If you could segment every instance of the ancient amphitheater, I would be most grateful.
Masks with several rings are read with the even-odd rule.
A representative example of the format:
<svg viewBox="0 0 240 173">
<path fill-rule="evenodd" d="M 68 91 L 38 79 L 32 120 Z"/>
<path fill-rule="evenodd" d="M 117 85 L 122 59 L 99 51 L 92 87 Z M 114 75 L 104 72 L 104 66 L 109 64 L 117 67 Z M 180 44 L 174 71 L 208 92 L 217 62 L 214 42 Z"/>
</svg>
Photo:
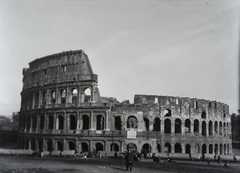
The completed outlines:
<svg viewBox="0 0 240 173">
<path fill-rule="evenodd" d="M 94 151 L 126 151 L 127 147 L 134 147 L 137 152 L 154 153 L 162 155 L 171 155 L 177 157 L 199 157 L 204 155 L 213 157 L 217 155 L 232 155 L 231 128 L 231 124 L 228 105 L 219 102 L 193 98 L 151 95 L 135 95 L 133 104 L 126 102 L 120 103 L 111 98 L 101 98 L 98 87 L 98 76 L 93 71 L 87 55 L 81 50 L 69 51 L 51 55 L 37 59 L 29 63 L 29 68 L 23 68 L 23 88 L 21 93 L 20 128 L 19 143 L 22 149 L 42 149 L 45 151 L 57 151 L 62 152 L 72 150 L 77 152 Z"/>
</svg>

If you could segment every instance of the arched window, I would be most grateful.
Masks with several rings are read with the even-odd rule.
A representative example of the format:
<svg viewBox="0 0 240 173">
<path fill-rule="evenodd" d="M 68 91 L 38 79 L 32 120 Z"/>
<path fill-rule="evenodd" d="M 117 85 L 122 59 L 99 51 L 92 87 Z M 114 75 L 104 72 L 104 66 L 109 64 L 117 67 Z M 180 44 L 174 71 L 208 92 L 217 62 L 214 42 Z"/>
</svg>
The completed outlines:
<svg viewBox="0 0 240 173">
<path fill-rule="evenodd" d="M 157 144 L 157 150 L 160 154 L 161 152 L 161 146 L 158 142 Z"/>
<path fill-rule="evenodd" d="M 182 153 L 182 148 L 180 143 L 176 143 L 174 149 L 175 149 L 175 153 Z"/>
<path fill-rule="evenodd" d="M 69 150 L 75 150 L 76 149 L 75 144 L 73 141 L 69 141 L 68 144 Z"/>
<path fill-rule="evenodd" d="M 171 110 L 170 109 L 166 109 L 164 112 L 164 115 L 168 117 L 171 117 Z"/>
<path fill-rule="evenodd" d="M 151 145 L 147 143 L 145 143 L 142 147 L 142 151 L 144 151 L 144 153 L 151 153 Z"/>
<path fill-rule="evenodd" d="M 205 136 L 206 136 L 206 122 L 204 120 L 202 123 L 202 135 Z"/>
<path fill-rule="evenodd" d="M 101 151 L 103 151 L 103 145 L 100 143 L 96 143 L 96 152 Z"/>
<path fill-rule="evenodd" d="M 182 129 L 181 131 L 181 120 L 180 119 L 176 119 L 175 122 L 175 133 L 181 133 Z"/>
<path fill-rule="evenodd" d="M 164 130 L 165 134 L 171 133 L 171 120 L 169 119 L 165 119 L 164 124 Z"/>
<path fill-rule="evenodd" d="M 159 119 L 158 117 L 154 119 L 153 125 L 154 127 L 153 126 L 153 131 L 160 131 L 161 127 L 161 122 L 160 117 Z"/>
<path fill-rule="evenodd" d="M 191 147 L 188 143 L 185 148 L 185 153 L 190 154 L 191 152 Z"/>
<path fill-rule="evenodd" d="M 35 129 L 36 129 L 37 125 L 37 117 L 35 116 L 33 116 L 33 123 L 32 128 Z"/>
<path fill-rule="evenodd" d="M 198 120 L 194 120 L 194 133 L 199 133 L 199 121 Z"/>
<path fill-rule="evenodd" d="M 52 144 L 52 142 L 51 141 L 47 141 L 47 151 L 51 152 L 53 147 Z"/>
<path fill-rule="evenodd" d="M 44 115 L 41 115 L 40 118 L 40 129 L 44 129 Z"/>
<path fill-rule="evenodd" d="M 211 143 L 209 146 L 209 154 L 213 154 L 213 145 Z"/>
<path fill-rule="evenodd" d="M 90 102 L 91 100 L 91 92 L 90 88 L 86 88 L 84 91 L 84 102 Z"/>
<path fill-rule="evenodd" d="M 43 91 L 42 94 L 42 105 L 46 105 L 47 97 L 47 95 L 46 91 Z"/>
<path fill-rule="evenodd" d="M 191 131 L 191 123 L 189 119 L 186 119 L 185 122 L 185 133 L 190 133 Z"/>
<path fill-rule="evenodd" d="M 202 147 L 202 155 L 206 154 L 206 148 L 207 150 L 206 144 L 203 144 Z"/>
<path fill-rule="evenodd" d="M 143 119 L 144 119 L 146 131 L 149 131 L 149 122 L 148 118 L 144 117 Z"/>
<path fill-rule="evenodd" d="M 72 103 L 75 104 L 77 103 L 78 94 L 78 90 L 76 89 L 72 89 Z"/>
<path fill-rule="evenodd" d="M 74 115 L 70 115 L 70 130 L 75 130 L 76 128 L 76 117 Z"/>
<path fill-rule="evenodd" d="M 138 121 L 136 117 L 134 116 L 129 116 L 127 122 L 127 128 L 133 128 L 137 129 L 138 127 Z"/>
<path fill-rule="evenodd" d="M 88 152 L 89 150 L 88 144 L 86 142 L 82 142 L 81 144 L 82 150 L 82 152 Z"/>
<path fill-rule="evenodd" d="M 219 145 L 215 144 L 215 149 L 214 150 L 216 156 L 218 153 L 218 146 Z"/>
<path fill-rule="evenodd" d="M 121 117 L 120 116 L 116 116 L 115 119 L 115 130 L 122 130 Z"/>
<path fill-rule="evenodd" d="M 202 111 L 201 116 L 202 119 L 206 119 L 206 112 L 204 111 Z"/>
<path fill-rule="evenodd" d="M 56 127 L 57 131 L 58 129 L 61 130 L 64 128 L 64 117 L 61 115 L 60 114 L 57 118 Z"/>
<path fill-rule="evenodd" d="M 209 121 L 209 130 L 208 128 L 209 132 L 209 135 L 212 136 L 213 134 L 213 126 L 212 121 Z"/>
<path fill-rule="evenodd" d="M 53 105 L 56 101 L 56 94 L 54 90 L 52 91 L 51 92 L 51 102 Z"/>
<path fill-rule="evenodd" d="M 104 117 L 101 115 L 97 115 L 97 123 L 96 121 L 97 125 L 97 130 L 104 130 L 104 124 L 105 126 L 104 121 Z"/>
<path fill-rule="evenodd" d="M 214 124 L 214 129 L 215 133 L 218 133 L 218 124 L 216 120 Z"/>
<path fill-rule="evenodd" d="M 57 144 L 57 150 L 59 151 L 63 151 L 63 145 L 61 141 L 58 141 Z"/>
<path fill-rule="evenodd" d="M 128 145 L 127 143 L 126 150 L 134 151 L 137 151 L 137 146 L 133 143 L 129 143 Z"/>
<path fill-rule="evenodd" d="M 112 143 L 110 147 L 111 149 L 111 151 L 119 151 L 119 147 L 116 143 Z"/>
<path fill-rule="evenodd" d="M 222 131 L 223 127 L 222 126 L 222 122 L 220 122 L 219 125 L 219 134 L 222 135 Z"/>
<path fill-rule="evenodd" d="M 61 102 L 62 104 L 66 103 L 66 92 L 64 88 L 62 91 L 61 89 Z"/>
<path fill-rule="evenodd" d="M 85 115 L 83 115 L 82 118 L 83 124 L 82 129 L 84 130 L 88 130 L 89 128 L 89 122 L 90 124 L 89 120 L 89 116 Z"/>
<path fill-rule="evenodd" d="M 168 151 L 166 152 L 171 153 L 171 144 L 169 143 L 165 143 L 165 146 L 166 150 L 164 151 Z"/>
<path fill-rule="evenodd" d="M 49 125 L 48 123 L 48 129 L 51 129 L 49 130 L 53 129 L 53 122 L 54 124 L 53 116 L 51 115 L 49 115 L 49 123 L 48 121 Z"/>
</svg>

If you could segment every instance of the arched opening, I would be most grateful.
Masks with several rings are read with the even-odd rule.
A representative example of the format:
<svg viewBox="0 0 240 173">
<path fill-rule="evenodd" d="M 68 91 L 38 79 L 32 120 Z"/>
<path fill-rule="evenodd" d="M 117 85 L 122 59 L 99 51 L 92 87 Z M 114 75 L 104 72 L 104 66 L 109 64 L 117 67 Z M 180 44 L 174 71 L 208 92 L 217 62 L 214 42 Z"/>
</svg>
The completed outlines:
<svg viewBox="0 0 240 173">
<path fill-rule="evenodd" d="M 49 115 L 48 129 L 52 130 L 53 128 L 54 120 L 52 115 Z"/>
<path fill-rule="evenodd" d="M 37 126 L 37 117 L 35 116 L 33 116 L 33 121 L 32 128 L 35 130 Z"/>
<path fill-rule="evenodd" d="M 161 127 L 161 122 L 160 117 L 159 119 L 158 117 L 154 119 L 153 126 L 153 131 L 160 131 Z"/>
<path fill-rule="evenodd" d="M 195 152 L 193 153 L 200 153 L 200 148 L 198 144 L 195 144 Z"/>
<path fill-rule="evenodd" d="M 147 143 L 145 143 L 142 147 L 142 152 L 143 150 L 144 154 L 147 154 L 151 153 L 151 145 Z"/>
<path fill-rule="evenodd" d="M 181 131 L 181 120 L 180 119 L 176 119 L 175 122 L 175 133 L 181 133 L 182 129 Z"/>
<path fill-rule="evenodd" d="M 213 154 L 213 145 L 211 143 L 209 146 L 209 154 Z"/>
<path fill-rule="evenodd" d="M 229 156 L 230 152 L 229 143 L 228 145 L 227 143 L 227 153 Z"/>
<path fill-rule="evenodd" d="M 220 144 L 220 155 L 224 154 L 223 153 L 223 146 L 224 145 Z"/>
<path fill-rule="evenodd" d="M 122 117 L 118 116 L 116 117 L 115 118 L 115 130 L 122 130 L 121 119 L 121 118 Z"/>
<path fill-rule="evenodd" d="M 88 130 L 89 128 L 89 116 L 85 115 L 82 116 L 83 125 L 82 129 L 84 130 Z"/>
<path fill-rule="evenodd" d="M 182 148 L 180 143 L 176 143 L 174 147 L 175 151 L 175 153 L 182 153 Z"/>
<path fill-rule="evenodd" d="M 215 144 L 215 150 L 214 148 L 215 155 L 218 155 L 218 146 L 219 145 Z"/>
<path fill-rule="evenodd" d="M 138 127 L 138 121 L 136 117 L 134 116 L 129 116 L 127 122 L 127 128 L 133 128 L 137 129 Z"/>
<path fill-rule="evenodd" d="M 168 117 L 171 117 L 171 110 L 170 109 L 166 109 L 164 112 L 164 115 Z"/>
<path fill-rule="evenodd" d="M 47 151 L 50 151 L 48 152 L 52 151 L 52 146 L 53 148 L 52 143 L 51 141 L 47 141 Z"/>
<path fill-rule="evenodd" d="M 111 151 L 119 151 L 119 147 L 116 143 L 112 143 L 110 147 L 111 149 Z"/>
<path fill-rule="evenodd" d="M 190 133 L 191 131 L 191 123 L 189 119 L 186 119 L 185 122 L 185 133 Z"/>
<path fill-rule="evenodd" d="M 30 127 L 31 117 L 29 115 L 27 118 L 27 128 L 29 131 Z"/>
<path fill-rule="evenodd" d="M 62 91 L 61 89 L 61 102 L 62 104 L 66 103 L 66 92 L 64 88 Z"/>
<path fill-rule="evenodd" d="M 202 123 L 202 136 L 206 136 L 206 122 L 204 120 Z"/>
<path fill-rule="evenodd" d="M 57 119 L 57 123 L 56 124 L 58 125 L 58 129 L 61 130 L 64 128 L 64 117 L 61 115 L 59 115 Z M 56 125 L 56 127 L 57 127 L 57 126 Z"/>
<path fill-rule="evenodd" d="M 35 107 L 37 108 L 39 104 L 39 93 L 38 91 L 35 95 Z"/>
<path fill-rule="evenodd" d="M 190 154 L 191 150 L 191 148 L 190 144 L 187 144 L 185 148 L 185 153 Z"/>
<path fill-rule="evenodd" d="M 47 97 L 47 93 L 48 92 L 44 91 L 42 93 L 42 105 L 46 105 Z"/>
<path fill-rule="evenodd" d="M 82 150 L 82 152 L 88 152 L 89 150 L 88 144 L 86 142 L 82 142 L 81 144 Z"/>
<path fill-rule="evenodd" d="M 144 119 L 146 131 L 149 131 L 149 122 L 148 118 L 144 117 L 143 119 Z"/>
<path fill-rule="evenodd" d="M 227 130 L 226 134 L 228 137 L 229 133 L 229 124 L 227 122 Z"/>
<path fill-rule="evenodd" d="M 40 118 L 40 129 L 44 129 L 44 115 L 41 115 Z"/>
<path fill-rule="evenodd" d="M 134 143 L 131 143 L 127 144 L 126 148 L 127 147 L 126 149 L 132 151 L 137 152 L 137 147 Z"/>
<path fill-rule="evenodd" d="M 209 121 L 209 130 L 208 128 L 209 132 L 209 135 L 212 136 L 213 134 L 213 126 L 212 121 Z"/>
<path fill-rule="evenodd" d="M 165 134 L 167 134 L 171 133 L 171 120 L 169 119 L 165 119 L 164 124 L 164 130 Z"/>
<path fill-rule="evenodd" d="M 206 112 L 204 111 L 202 111 L 201 116 L 202 119 L 206 119 Z"/>
<path fill-rule="evenodd" d="M 56 101 L 56 94 L 54 90 L 52 91 L 51 92 L 51 102 L 53 105 Z"/>
<path fill-rule="evenodd" d="M 161 152 L 161 146 L 158 142 L 157 144 L 157 150 L 160 154 Z"/>
<path fill-rule="evenodd" d="M 84 102 L 90 102 L 91 100 L 91 92 L 90 88 L 86 88 L 84 91 Z"/>
<path fill-rule="evenodd" d="M 171 144 L 169 143 L 165 143 L 165 150 L 167 153 L 171 153 Z"/>
<path fill-rule="evenodd" d="M 75 104 L 77 103 L 78 94 L 78 90 L 76 89 L 72 89 L 72 103 Z"/>
<path fill-rule="evenodd" d="M 32 151 L 36 150 L 36 145 L 35 140 L 31 140 L 31 150 L 34 150 Z"/>
<path fill-rule="evenodd" d="M 103 151 L 103 145 L 100 143 L 96 143 L 96 152 L 101 151 Z"/>
<path fill-rule="evenodd" d="M 75 115 L 70 115 L 70 130 L 75 130 L 76 128 L 76 119 Z"/>
<path fill-rule="evenodd" d="M 97 115 L 97 123 L 96 121 L 97 125 L 97 130 L 104 130 L 104 117 L 101 115 Z"/>
<path fill-rule="evenodd" d="M 223 130 L 222 126 L 222 122 L 220 122 L 219 125 L 219 134 L 222 135 L 222 128 Z"/>
<path fill-rule="evenodd" d="M 206 148 L 207 150 L 206 144 L 203 144 L 202 147 L 202 155 L 206 154 Z"/>
<path fill-rule="evenodd" d="M 63 146 L 61 141 L 58 141 L 57 144 L 57 150 L 59 151 L 63 151 Z"/>
<path fill-rule="evenodd" d="M 199 133 L 199 121 L 198 120 L 194 120 L 194 133 Z"/>
<path fill-rule="evenodd" d="M 41 140 L 39 141 L 38 142 L 38 146 L 40 151 L 44 150 L 43 149 L 43 141 Z"/>
<path fill-rule="evenodd" d="M 218 132 L 218 125 L 217 121 L 215 121 L 214 126 L 214 130 L 217 135 Z"/>
<path fill-rule="evenodd" d="M 69 141 L 68 144 L 69 150 L 75 150 L 76 149 L 75 144 L 73 141 Z"/>
</svg>

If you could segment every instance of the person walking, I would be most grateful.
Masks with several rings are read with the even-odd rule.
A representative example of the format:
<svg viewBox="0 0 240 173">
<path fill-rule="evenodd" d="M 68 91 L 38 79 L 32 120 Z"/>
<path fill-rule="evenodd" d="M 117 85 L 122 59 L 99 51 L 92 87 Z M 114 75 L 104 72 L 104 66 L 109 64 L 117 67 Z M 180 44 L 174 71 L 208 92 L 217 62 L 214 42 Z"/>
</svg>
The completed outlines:
<svg viewBox="0 0 240 173">
<path fill-rule="evenodd" d="M 127 172 L 129 168 L 130 171 L 132 171 L 132 167 L 133 163 L 134 154 L 132 150 L 131 151 L 128 149 L 126 154 L 125 157 L 126 168 Z"/>
</svg>

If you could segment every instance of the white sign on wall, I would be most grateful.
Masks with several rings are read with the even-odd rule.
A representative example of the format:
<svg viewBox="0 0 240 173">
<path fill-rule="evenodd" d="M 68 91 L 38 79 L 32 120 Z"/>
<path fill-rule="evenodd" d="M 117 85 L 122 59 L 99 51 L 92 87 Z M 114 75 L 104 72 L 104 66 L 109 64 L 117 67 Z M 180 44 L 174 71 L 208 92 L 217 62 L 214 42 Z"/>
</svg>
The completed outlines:
<svg viewBox="0 0 240 173">
<path fill-rule="evenodd" d="M 133 130 L 135 129 L 131 129 L 127 131 L 127 139 L 136 139 L 137 131 Z"/>
</svg>

